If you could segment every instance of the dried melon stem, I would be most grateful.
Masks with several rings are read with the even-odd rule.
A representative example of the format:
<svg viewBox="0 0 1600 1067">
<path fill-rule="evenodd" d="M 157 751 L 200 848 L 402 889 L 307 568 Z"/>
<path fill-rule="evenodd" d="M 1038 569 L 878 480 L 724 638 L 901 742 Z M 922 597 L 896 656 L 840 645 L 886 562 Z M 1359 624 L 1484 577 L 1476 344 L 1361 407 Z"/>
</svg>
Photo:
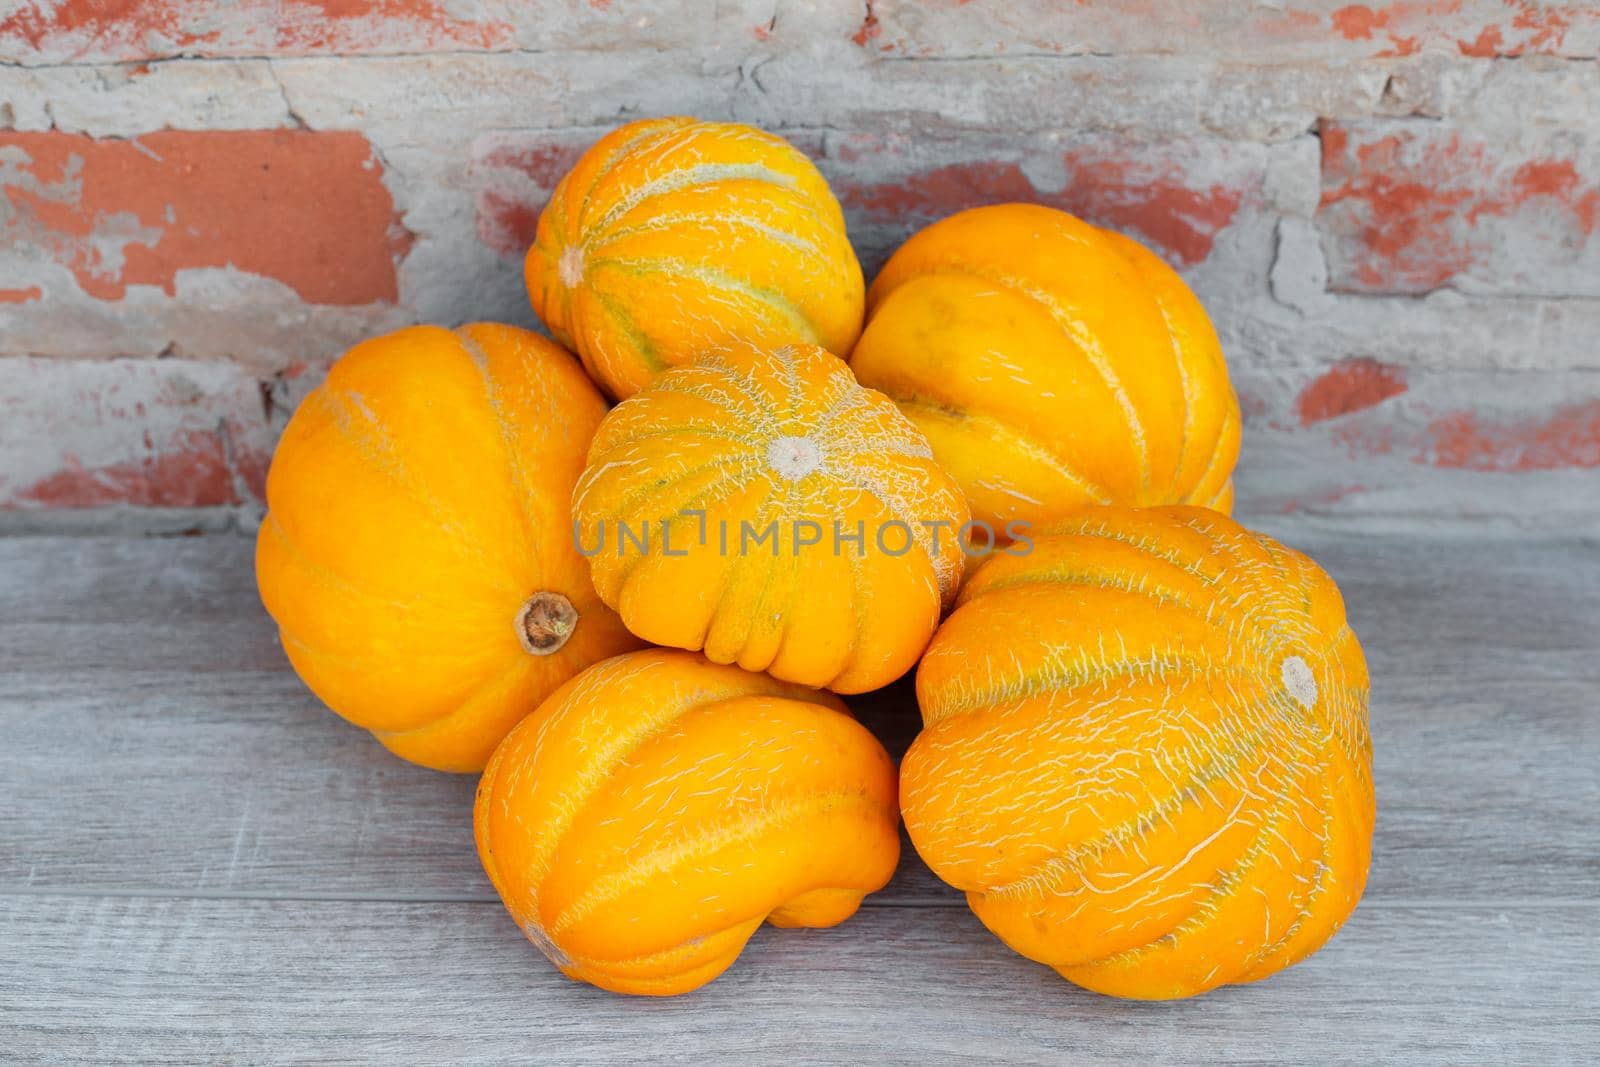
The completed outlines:
<svg viewBox="0 0 1600 1067">
<path fill-rule="evenodd" d="M 516 631 L 522 647 L 532 655 L 550 655 L 563 647 L 574 631 L 579 619 L 579 613 L 564 595 L 550 591 L 539 591 L 529 598 L 518 612 L 515 621 Z"/>
</svg>

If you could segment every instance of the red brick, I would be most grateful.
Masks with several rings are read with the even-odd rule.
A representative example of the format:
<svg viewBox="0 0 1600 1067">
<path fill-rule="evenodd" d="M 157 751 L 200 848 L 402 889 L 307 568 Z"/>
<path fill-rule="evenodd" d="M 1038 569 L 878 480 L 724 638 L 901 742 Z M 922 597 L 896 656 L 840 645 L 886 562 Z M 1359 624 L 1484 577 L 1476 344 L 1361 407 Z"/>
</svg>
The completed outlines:
<svg viewBox="0 0 1600 1067">
<path fill-rule="evenodd" d="M 512 134 L 489 134 L 474 145 L 471 173 L 475 186 L 476 220 L 479 239 L 502 256 L 520 260 L 534 239 L 538 218 L 555 186 L 588 147 L 593 138 L 581 135 L 539 136 Z"/>
<path fill-rule="evenodd" d="M 1358 465 L 1391 456 L 1419 466 L 1490 473 L 1517 473 L 1600 468 L 1600 399 L 1582 395 L 1564 402 L 1552 398 L 1578 391 L 1576 382 L 1557 390 L 1548 376 L 1524 387 L 1501 376 L 1444 371 L 1421 375 L 1421 382 L 1401 389 L 1411 393 L 1406 405 L 1391 408 L 1367 402 L 1378 391 L 1369 387 L 1358 406 L 1341 413 L 1351 416 L 1330 424 L 1330 438 Z M 1291 429 L 1273 424 L 1269 428 L 1280 431 Z"/>
<path fill-rule="evenodd" d="M 961 210 L 980 205 L 1016 201 L 1044 203 L 1143 240 L 1180 267 L 1194 264 L 1208 257 L 1217 234 L 1232 222 L 1245 199 L 1259 189 L 1260 173 L 1252 162 L 1236 157 L 1232 149 L 1207 142 L 1170 141 L 1154 144 L 1107 137 L 1087 140 L 1058 156 L 1067 177 L 1061 187 L 1039 188 L 1016 160 L 979 160 L 906 170 L 896 159 L 897 147 L 867 135 L 845 142 L 837 152 L 842 166 L 832 167 L 835 191 L 854 222 L 909 231 Z"/>
<path fill-rule="evenodd" d="M 875 0 L 853 40 L 872 52 L 916 57 L 961 55 L 1182 53 L 1267 64 L 1297 60 L 1333 61 L 1408 55 L 1427 49 L 1477 56 L 1555 55 L 1579 58 L 1600 55 L 1600 9 L 1589 3 L 1551 3 L 1540 0 L 1393 0 L 1368 4 L 1246 4 L 1231 0 L 1197 0 L 1179 5 L 1148 0 L 1077 0 L 1073 3 L 1024 2 L 980 5 L 966 0 Z"/>
<path fill-rule="evenodd" d="M 1507 422 L 1495 422 L 1470 411 L 1451 414 L 1431 421 L 1414 459 L 1439 467 L 1488 472 L 1514 472 L 1600 468 L 1600 399 L 1562 407 L 1546 416 Z"/>
<path fill-rule="evenodd" d="M 235 367 L 173 360 L 94 363 L 17 358 L 0 360 L 0 510 L 102 507 L 106 506 L 195 507 L 230 505 L 261 499 L 271 443 L 257 383 Z"/>
<path fill-rule="evenodd" d="M 1455 44 L 1463 54 L 1476 57 L 1517 56 L 1532 54 L 1567 56 L 1578 58 L 1596 56 L 1596 41 L 1600 34 L 1600 13 L 1590 4 L 1567 4 L 1538 2 L 1534 0 L 1505 0 L 1498 16 L 1483 18 L 1478 26 L 1461 28 L 1455 36 Z M 1467 40 L 1467 33 L 1477 28 L 1476 35 Z"/>
<path fill-rule="evenodd" d="M 869 5 L 862 23 L 851 39 L 859 46 L 867 47 L 882 35 L 882 27 L 871 5 Z"/>
<path fill-rule="evenodd" d="M 155 507 L 191 507 L 238 504 L 220 436 L 214 432 L 193 431 L 170 440 L 159 448 L 147 440 L 148 454 L 136 460 L 87 469 L 71 452 L 64 455 L 62 470 L 17 491 L 11 503 L 52 508 L 81 508 L 122 504 Z"/>
<path fill-rule="evenodd" d="M 859 218 L 872 223 L 900 223 L 925 225 L 954 212 L 977 206 L 1012 201 L 1042 201 L 1044 197 L 1015 162 L 969 162 L 935 167 L 881 182 L 835 182 L 835 191 L 846 208 Z"/>
<path fill-rule="evenodd" d="M 453 17 L 445 0 L 238 0 L 222 9 L 207 0 L 61 0 L 55 3 L 22 3 L 0 19 L 0 58 L 23 62 L 124 62 L 187 55 L 211 56 L 345 54 L 503 48 L 512 44 L 512 28 L 503 21 Z"/>
<path fill-rule="evenodd" d="M 1421 293 L 1468 278 L 1476 288 L 1507 293 L 1600 294 L 1596 268 L 1600 263 L 1600 184 L 1579 137 L 1551 137 L 1540 147 L 1441 124 L 1381 123 L 1324 125 L 1322 199 L 1317 218 L 1329 256 L 1330 284 L 1335 291 Z"/>
<path fill-rule="evenodd" d="M 1369 358 L 1355 358 L 1340 362 L 1310 383 L 1299 395 L 1296 401 L 1296 409 L 1301 425 L 1305 426 L 1372 407 L 1390 398 L 1404 393 L 1407 388 L 1404 370 Z"/>
<path fill-rule="evenodd" d="M 1246 190 L 1240 185 L 1206 180 L 1205 175 L 1194 173 L 1181 161 L 1159 151 L 1114 148 L 1107 153 L 1094 149 L 1067 152 L 1063 158 L 1070 176 L 1066 187 L 1052 198 L 1058 206 L 1096 222 L 1144 238 L 1161 249 L 1178 265 L 1194 265 L 1209 256 L 1215 236 L 1233 220 Z"/>
<path fill-rule="evenodd" d="M 282 282 L 310 304 L 360 305 L 397 300 L 396 266 L 412 240 L 402 226 L 369 143 L 360 133 L 275 130 L 226 132 L 160 131 L 131 140 L 91 138 L 67 133 L 0 133 L 0 152 L 20 152 L 21 161 L 0 169 L 0 240 L 39 247 L 50 259 L 70 270 L 85 293 L 100 300 L 120 300 L 129 285 L 156 285 L 173 294 L 177 272 L 192 268 L 229 267 Z"/>
</svg>

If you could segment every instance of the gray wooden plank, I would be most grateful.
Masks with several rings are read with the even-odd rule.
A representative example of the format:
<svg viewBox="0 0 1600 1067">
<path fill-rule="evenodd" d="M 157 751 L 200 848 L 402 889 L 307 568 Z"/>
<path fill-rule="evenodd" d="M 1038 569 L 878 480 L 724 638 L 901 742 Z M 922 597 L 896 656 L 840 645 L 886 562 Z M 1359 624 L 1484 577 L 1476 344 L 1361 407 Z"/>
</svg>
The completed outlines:
<svg viewBox="0 0 1600 1067">
<path fill-rule="evenodd" d="M 0 821 L 0 892 L 60 890 L 375 896 L 397 899 L 489 898 L 471 841 L 472 778 L 438 774 L 403 763 L 320 707 L 287 672 L 189 675 L 160 670 L 117 681 L 15 674 L 0 701 L 0 788 L 23 817 Z M 1369 895 L 1404 900 L 1566 900 L 1593 895 L 1600 880 L 1600 781 L 1600 715 L 1595 714 L 1596 687 L 1586 682 L 1506 681 L 1431 683 L 1393 684 L 1374 725 L 1379 814 Z M 951 897 L 908 848 L 890 896 L 947 902 Z M 904 704 L 865 716 L 874 727 L 892 717 L 903 734 L 916 713 Z"/>
<path fill-rule="evenodd" d="M 1600 554 L 1586 544 L 1427 543 L 1376 537 L 1323 535 L 1300 541 L 1338 577 L 1372 662 L 1379 821 L 1369 894 L 1344 932 L 1312 961 L 1266 983 L 1172 1006 L 1129 1005 L 1081 992 L 999 946 L 908 850 L 895 882 L 853 921 L 831 932 L 763 931 L 731 974 L 699 993 L 670 1002 L 628 1001 L 564 982 L 516 933 L 478 870 L 470 833 L 471 780 L 407 766 L 319 707 L 289 671 L 254 594 L 248 541 L 226 538 L 131 541 L 0 540 L 0 794 L 9 809 L 0 821 L 0 1057 L 8 1060 L 245 1061 L 769 1060 L 929 1062 L 1428 1061 L 1591 1062 L 1600 1052 L 1595 922 L 1600 918 L 1600 722 L 1593 634 L 1600 630 Z M 854 701 L 862 717 L 898 753 L 918 725 L 908 685 Z"/>
<path fill-rule="evenodd" d="M 136 615 L 117 621 L 44 622 L 26 621 L 0 622 L 0 676 L 28 675 L 94 678 L 108 686 L 162 672 L 175 676 L 257 671 L 281 673 L 289 669 L 275 631 L 259 606 L 234 604 L 231 615 L 200 616 L 165 619 Z"/>
<path fill-rule="evenodd" d="M 321 708 L 290 673 L 254 594 L 248 541 L 192 538 L 140 541 L 0 541 L 0 790 L 22 816 L 0 821 L 0 892 L 101 891 L 407 899 L 489 899 L 470 841 L 471 781 L 407 766 Z M 1344 581 L 1352 616 L 1367 642 L 1375 680 L 1374 728 L 1380 812 L 1370 895 L 1397 900 L 1567 900 L 1592 896 L 1600 871 L 1600 777 L 1592 771 L 1600 745 L 1592 635 L 1600 629 L 1597 554 L 1584 545 L 1456 543 L 1439 546 L 1373 538 L 1335 538 L 1312 548 Z M 898 754 L 918 727 L 909 686 L 854 700 L 863 718 Z M 956 899 L 908 851 L 897 880 L 874 904 L 951 903 Z"/>
<path fill-rule="evenodd" d="M 74 538 L 0 537 L 0 620 L 76 622 L 229 617 L 251 609 L 259 615 L 253 575 L 253 541 L 245 537 L 223 536 L 146 538 Z"/>
<path fill-rule="evenodd" d="M 687 1062 L 1281 1063 L 1460 1062 L 1579 1063 L 1600 1054 L 1600 1028 L 1592 1010 L 1600 985 L 1593 931 L 1597 908 L 1362 908 L 1321 954 L 1260 984 L 1220 990 L 1198 1000 L 1157 1006 L 1118 1002 L 1082 991 L 1005 949 L 962 910 L 910 909 L 867 911 L 831 931 L 761 931 L 727 975 L 694 994 L 666 1001 L 617 997 L 565 981 L 526 943 L 497 905 L 0 897 L 0 938 L 13 949 L 0 973 L 0 1017 L 7 1030 L 5 1058 L 29 1063 L 79 1059 L 165 1062 Z"/>
<path fill-rule="evenodd" d="M 167 670 L 115 676 L 58 677 L 15 673 L 0 700 L 0 786 L 23 817 L 0 822 L 0 892 L 43 887 L 231 893 L 380 896 L 435 899 L 489 894 L 474 854 L 469 822 L 475 779 L 433 772 L 393 758 L 367 735 L 324 710 L 285 669 L 269 672 L 190 674 Z"/>
</svg>

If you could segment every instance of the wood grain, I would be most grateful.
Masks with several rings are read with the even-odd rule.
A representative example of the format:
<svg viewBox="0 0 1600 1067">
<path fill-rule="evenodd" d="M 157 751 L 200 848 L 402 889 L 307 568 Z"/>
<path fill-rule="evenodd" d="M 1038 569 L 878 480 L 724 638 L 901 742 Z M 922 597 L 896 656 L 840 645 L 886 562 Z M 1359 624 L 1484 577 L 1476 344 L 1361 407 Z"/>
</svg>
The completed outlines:
<svg viewBox="0 0 1600 1067">
<path fill-rule="evenodd" d="M 1338 577 L 1371 662 L 1379 819 L 1368 895 L 1347 928 L 1313 960 L 1254 988 L 1229 989 L 1183 1005 L 1136 1006 L 1087 995 L 1004 949 L 908 849 L 894 883 L 845 926 L 826 932 L 764 931 L 732 972 L 702 992 L 671 1002 L 627 1001 L 566 983 L 517 935 L 478 868 L 469 828 L 473 780 L 410 767 L 319 706 L 288 669 L 254 593 L 249 542 L 225 537 L 140 540 L 0 539 L 0 1025 L 0 1060 L 371 1060 L 608 1062 L 620 1058 L 752 1062 L 784 1050 L 805 1061 L 1145 1062 L 1215 1060 L 1584 1062 L 1600 1054 L 1596 921 L 1600 921 L 1600 659 L 1600 551 L 1582 543 L 1414 542 L 1390 537 L 1321 534 L 1297 541 Z M 896 754 L 919 724 L 908 683 L 851 702 Z"/>
<path fill-rule="evenodd" d="M 601 1063 L 618 1061 L 911 1063 L 1394 1062 L 1576 1062 L 1582 1023 L 1573 1017 L 1600 980 L 1592 942 L 1596 909 L 1571 906 L 1529 910 L 1364 906 L 1318 957 L 1256 986 L 1226 988 L 1192 1001 L 1167 1004 L 1122 1003 L 1082 991 L 1004 949 L 964 912 L 947 909 L 877 909 L 825 932 L 762 929 L 728 975 L 695 993 L 671 1000 L 621 998 L 566 981 L 525 941 L 498 905 L 0 896 L 0 936 L 29 951 L 0 977 L 11 1060 L 34 1063 L 56 1052 L 147 1062 L 520 1062 Z"/>
</svg>

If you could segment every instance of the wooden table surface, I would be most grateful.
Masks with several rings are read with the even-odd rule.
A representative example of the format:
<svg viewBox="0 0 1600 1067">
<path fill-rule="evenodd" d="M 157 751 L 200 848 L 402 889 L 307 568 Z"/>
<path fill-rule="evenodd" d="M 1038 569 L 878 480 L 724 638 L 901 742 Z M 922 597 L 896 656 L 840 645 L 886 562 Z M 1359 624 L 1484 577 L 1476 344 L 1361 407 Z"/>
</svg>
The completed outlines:
<svg viewBox="0 0 1600 1067">
<path fill-rule="evenodd" d="M 523 939 L 494 896 L 474 856 L 470 816 L 474 780 L 410 767 L 320 707 L 290 671 L 254 593 L 250 542 L 236 538 L 0 540 L 0 1062 L 275 1062 L 965 1062 L 1595 1062 L 1600 1041 L 1600 547 L 1325 533 L 1290 537 L 1339 579 L 1371 663 L 1378 821 L 1370 886 L 1356 914 L 1322 953 L 1268 981 L 1174 1004 L 1123 1003 L 1084 992 L 1002 947 L 907 848 L 896 880 L 844 925 L 828 931 L 760 931 L 728 974 L 697 993 L 670 1000 L 626 999 L 567 982 Z M 917 727 L 910 690 L 903 686 L 853 703 L 897 756 Z"/>
</svg>

